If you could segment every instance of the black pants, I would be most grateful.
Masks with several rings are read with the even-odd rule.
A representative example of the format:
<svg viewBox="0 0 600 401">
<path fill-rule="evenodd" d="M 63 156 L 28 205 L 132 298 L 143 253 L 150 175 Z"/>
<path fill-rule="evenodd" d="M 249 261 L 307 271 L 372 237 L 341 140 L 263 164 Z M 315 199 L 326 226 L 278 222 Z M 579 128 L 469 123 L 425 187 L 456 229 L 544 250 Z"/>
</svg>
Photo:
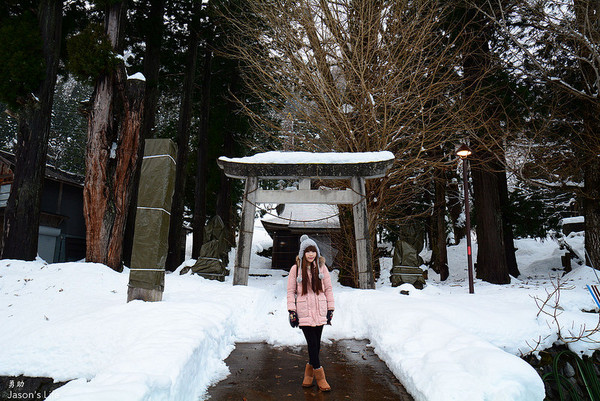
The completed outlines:
<svg viewBox="0 0 600 401">
<path fill-rule="evenodd" d="M 323 326 L 318 326 L 314 327 L 310 326 L 300 326 L 306 339 L 308 348 L 309 358 L 309 364 L 315 369 L 320 368 L 320 362 L 319 357 L 321 337 L 323 329 Z"/>
</svg>

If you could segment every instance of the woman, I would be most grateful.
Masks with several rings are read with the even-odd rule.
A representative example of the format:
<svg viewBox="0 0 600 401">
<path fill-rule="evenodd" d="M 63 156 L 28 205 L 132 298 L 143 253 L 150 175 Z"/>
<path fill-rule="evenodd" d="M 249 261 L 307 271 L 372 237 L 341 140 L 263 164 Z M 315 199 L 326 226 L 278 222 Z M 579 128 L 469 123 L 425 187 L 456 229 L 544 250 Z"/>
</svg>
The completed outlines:
<svg viewBox="0 0 600 401">
<path fill-rule="evenodd" d="M 306 366 L 302 387 L 311 387 L 315 377 L 320 391 L 331 391 L 330 387 L 326 380 L 324 370 L 319 361 L 320 342 L 323 326 L 331 323 L 334 307 L 334 302 L 330 274 L 325 264 L 325 260 L 320 254 L 317 244 L 306 235 L 302 235 L 299 253 L 295 264 L 290 270 L 287 286 L 287 303 L 291 327 L 301 327 L 307 342 L 309 357 L 309 362 Z"/>
</svg>

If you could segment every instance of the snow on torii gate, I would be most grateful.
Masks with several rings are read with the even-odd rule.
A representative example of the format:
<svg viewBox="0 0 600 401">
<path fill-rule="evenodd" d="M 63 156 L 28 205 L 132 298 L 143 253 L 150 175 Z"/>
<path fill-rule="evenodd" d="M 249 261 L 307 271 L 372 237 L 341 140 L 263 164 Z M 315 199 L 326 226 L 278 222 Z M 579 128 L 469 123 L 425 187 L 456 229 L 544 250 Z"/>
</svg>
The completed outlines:
<svg viewBox="0 0 600 401">
<path fill-rule="evenodd" d="M 345 153 L 275 152 L 260 153 L 250 157 L 236 158 L 220 157 L 217 162 L 220 167 L 229 178 L 245 179 L 245 189 L 243 201 L 241 224 L 234 266 L 234 285 L 247 285 L 256 206 L 260 203 L 353 204 L 359 287 L 365 289 L 374 287 L 371 262 L 371 242 L 369 236 L 365 182 L 366 179 L 383 177 L 394 162 L 394 156 L 390 151 L 381 152 Z M 259 179 L 299 179 L 299 187 L 297 191 L 274 190 L 264 190 L 259 188 Z M 351 189 L 339 190 L 321 189 L 311 190 L 311 179 L 351 179 Z"/>
</svg>

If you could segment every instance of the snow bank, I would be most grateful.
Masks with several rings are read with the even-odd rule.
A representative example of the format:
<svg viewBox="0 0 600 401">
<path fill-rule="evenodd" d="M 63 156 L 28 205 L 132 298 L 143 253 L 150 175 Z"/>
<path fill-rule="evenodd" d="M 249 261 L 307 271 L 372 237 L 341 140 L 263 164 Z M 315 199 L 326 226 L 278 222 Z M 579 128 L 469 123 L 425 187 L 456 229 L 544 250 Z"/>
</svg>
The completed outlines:
<svg viewBox="0 0 600 401">
<path fill-rule="evenodd" d="M 304 344 L 302 333 L 288 325 L 285 296 L 286 272 L 268 269 L 271 260 L 253 255 L 250 273 L 270 274 L 266 277 L 250 276 L 249 287 L 233 286 L 231 275 L 223 284 L 191 275 L 167 274 L 163 303 L 126 302 L 128 272 L 117 273 L 102 265 L 85 263 L 45 264 L 41 262 L 0 261 L 0 341 L 4 349 L 0 356 L 0 375 L 46 376 L 72 381 L 51 394 L 48 400 L 200 400 L 207 388 L 227 375 L 228 370 L 223 361 L 239 341 L 265 341 L 276 346 Z M 536 298 L 545 299 L 556 283 L 552 268 L 560 267 L 560 254 L 554 241 L 519 240 L 517 255 L 522 276 L 509 285 L 499 286 L 475 281 L 475 295 L 468 294 L 465 269 L 466 253 L 464 244 L 449 248 L 451 276 L 447 282 L 437 282 L 434 273 L 423 291 L 406 286 L 392 289 L 382 277 L 377 290 L 355 290 L 335 284 L 336 310 L 332 325 L 324 329 L 324 341 L 348 338 L 369 339 L 376 352 L 417 400 L 439 401 L 458 400 L 543 400 L 544 385 L 535 370 L 518 357 L 535 347 L 546 348 L 557 340 L 556 324 L 578 331 L 583 327 L 592 328 L 598 321 L 598 315 L 580 311 L 594 309 L 595 305 L 584 286 L 597 280 L 589 267 L 577 267 L 564 279 L 569 289 L 562 290 L 560 301 L 563 310 L 557 321 L 537 311 Z M 577 352 L 590 354 L 597 345 L 579 341 L 568 345 Z M 383 259 L 383 277 L 389 276 L 390 259 Z M 582 247 L 581 237 L 571 238 L 576 249 Z M 400 289 L 409 289 L 409 295 L 400 294 Z"/>
<path fill-rule="evenodd" d="M 75 263 L 47 265 L 14 261 L 3 262 L 0 268 L 4 300 L 9 299 L 1 305 L 3 324 L 0 334 L 0 342 L 10 346 L 11 351 L 0 353 L 0 375 L 50 376 L 59 381 L 79 378 L 52 393 L 49 399 L 74 400 L 142 400 L 186 399 L 210 384 L 215 372 L 223 374 L 228 370 L 222 361 L 233 348 L 234 339 L 231 309 L 200 293 L 195 303 L 168 300 L 168 293 L 164 303 L 147 303 L 136 301 L 125 304 L 128 273 L 120 274 L 102 265 Z M 178 285 L 177 280 L 170 280 L 174 290 L 186 288 L 185 282 Z"/>
</svg>

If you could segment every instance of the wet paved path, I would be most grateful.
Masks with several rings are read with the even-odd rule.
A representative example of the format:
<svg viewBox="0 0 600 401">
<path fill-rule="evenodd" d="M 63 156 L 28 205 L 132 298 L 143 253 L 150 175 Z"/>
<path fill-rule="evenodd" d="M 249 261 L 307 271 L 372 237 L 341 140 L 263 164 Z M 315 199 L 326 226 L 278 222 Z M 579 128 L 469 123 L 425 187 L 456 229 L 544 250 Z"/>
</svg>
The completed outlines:
<svg viewBox="0 0 600 401">
<path fill-rule="evenodd" d="M 304 369 L 307 359 L 306 347 L 284 348 L 275 348 L 265 343 L 237 343 L 235 349 L 225 361 L 231 373 L 227 378 L 212 387 L 208 391 L 210 401 L 277 401 L 281 400 L 324 401 L 380 401 L 389 400 L 412 401 L 413 399 L 387 367 L 370 348 L 366 347 L 367 341 L 343 340 L 330 345 L 322 344 L 321 353 L 321 362 L 325 369 L 326 377 L 333 391 L 327 393 L 320 392 L 317 386 L 307 389 L 301 387 Z"/>
</svg>

